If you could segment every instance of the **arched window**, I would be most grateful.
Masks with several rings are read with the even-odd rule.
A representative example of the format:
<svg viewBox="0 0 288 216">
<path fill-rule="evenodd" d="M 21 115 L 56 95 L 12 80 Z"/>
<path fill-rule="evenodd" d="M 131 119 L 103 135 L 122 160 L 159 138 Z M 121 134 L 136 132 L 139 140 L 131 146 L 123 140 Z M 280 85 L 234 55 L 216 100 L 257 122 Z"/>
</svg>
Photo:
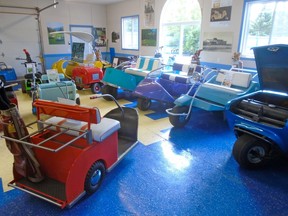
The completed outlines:
<svg viewBox="0 0 288 216">
<path fill-rule="evenodd" d="M 159 45 L 163 47 L 162 51 L 163 55 L 174 53 L 179 57 L 182 56 L 191 56 L 199 47 L 199 43 L 201 23 L 201 16 L 202 18 L 201 9 L 198 0 L 167 0 L 164 6 L 161 14 L 160 23 L 160 36 Z"/>
</svg>

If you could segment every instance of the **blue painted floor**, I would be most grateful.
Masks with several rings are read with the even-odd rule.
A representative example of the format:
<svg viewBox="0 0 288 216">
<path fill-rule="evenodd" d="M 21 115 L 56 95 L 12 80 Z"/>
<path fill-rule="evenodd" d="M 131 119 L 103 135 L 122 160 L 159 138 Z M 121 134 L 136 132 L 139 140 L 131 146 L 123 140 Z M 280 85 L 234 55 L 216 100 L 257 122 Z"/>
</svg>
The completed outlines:
<svg viewBox="0 0 288 216">
<path fill-rule="evenodd" d="M 62 210 L 58 207 L 23 192 L 15 190 L 0 194 L 0 215 L 82 215 L 158 215 L 182 215 L 187 216 L 224 215 L 282 216 L 288 216 L 288 163 L 284 160 L 276 161 L 264 169 L 251 171 L 240 169 L 231 155 L 232 148 L 235 138 L 223 119 L 222 115 L 215 113 L 196 110 L 187 126 L 182 129 L 174 129 L 163 131 L 170 139 L 147 146 L 140 144 L 129 153 L 106 177 L 100 189 L 94 194 L 78 202 L 73 208 Z"/>
</svg>

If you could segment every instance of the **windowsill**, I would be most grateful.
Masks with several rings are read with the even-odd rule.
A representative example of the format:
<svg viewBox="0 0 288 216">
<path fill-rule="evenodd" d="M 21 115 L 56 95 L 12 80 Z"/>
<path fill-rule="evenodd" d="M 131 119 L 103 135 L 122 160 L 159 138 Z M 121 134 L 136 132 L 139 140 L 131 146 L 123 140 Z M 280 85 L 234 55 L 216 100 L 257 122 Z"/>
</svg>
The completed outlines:
<svg viewBox="0 0 288 216">
<path fill-rule="evenodd" d="M 250 60 L 255 61 L 255 57 L 249 57 L 251 56 L 247 57 L 243 56 L 240 58 L 243 62 L 243 60 L 249 60 L 252 61 Z"/>
</svg>

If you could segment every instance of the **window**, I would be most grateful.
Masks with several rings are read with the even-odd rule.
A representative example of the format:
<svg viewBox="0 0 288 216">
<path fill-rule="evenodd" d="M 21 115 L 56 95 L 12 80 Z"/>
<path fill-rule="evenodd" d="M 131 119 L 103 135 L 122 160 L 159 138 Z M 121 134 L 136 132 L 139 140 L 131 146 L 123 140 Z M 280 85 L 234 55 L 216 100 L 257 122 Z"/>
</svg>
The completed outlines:
<svg viewBox="0 0 288 216">
<path fill-rule="evenodd" d="M 269 1 L 258 1 L 246 0 L 245 7 L 245 12 L 243 21 L 242 38 L 241 36 L 240 51 L 244 57 L 253 57 L 253 51 L 250 49 L 253 47 L 266 45 L 283 43 L 287 44 L 288 40 L 288 28 L 287 30 L 288 22 L 288 0 Z"/>
<path fill-rule="evenodd" d="M 179 58 L 179 56 L 190 56 L 195 53 L 195 51 L 199 49 L 199 44 L 201 21 L 201 9 L 198 0 L 168 0 L 165 5 L 162 12 L 161 16 L 160 31 L 160 39 L 159 43 L 161 47 L 163 45 L 162 54 L 177 54 Z"/>
<path fill-rule="evenodd" d="M 122 30 L 122 38 L 121 36 L 122 44 L 122 49 L 137 50 L 139 50 L 139 16 L 130 16 L 128 17 L 123 17 L 121 18 Z"/>
</svg>

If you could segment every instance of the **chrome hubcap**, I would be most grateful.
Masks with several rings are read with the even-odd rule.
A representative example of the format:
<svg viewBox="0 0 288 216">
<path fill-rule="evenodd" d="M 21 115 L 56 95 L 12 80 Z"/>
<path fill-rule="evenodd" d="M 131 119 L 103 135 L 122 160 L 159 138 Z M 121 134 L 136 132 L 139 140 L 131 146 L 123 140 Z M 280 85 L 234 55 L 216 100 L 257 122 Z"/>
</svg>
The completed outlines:
<svg viewBox="0 0 288 216">
<path fill-rule="evenodd" d="M 249 162 L 254 163 L 260 163 L 263 159 L 265 155 L 265 150 L 264 148 L 259 146 L 254 146 L 256 147 L 251 148 L 248 153 L 247 155 Z"/>
</svg>

